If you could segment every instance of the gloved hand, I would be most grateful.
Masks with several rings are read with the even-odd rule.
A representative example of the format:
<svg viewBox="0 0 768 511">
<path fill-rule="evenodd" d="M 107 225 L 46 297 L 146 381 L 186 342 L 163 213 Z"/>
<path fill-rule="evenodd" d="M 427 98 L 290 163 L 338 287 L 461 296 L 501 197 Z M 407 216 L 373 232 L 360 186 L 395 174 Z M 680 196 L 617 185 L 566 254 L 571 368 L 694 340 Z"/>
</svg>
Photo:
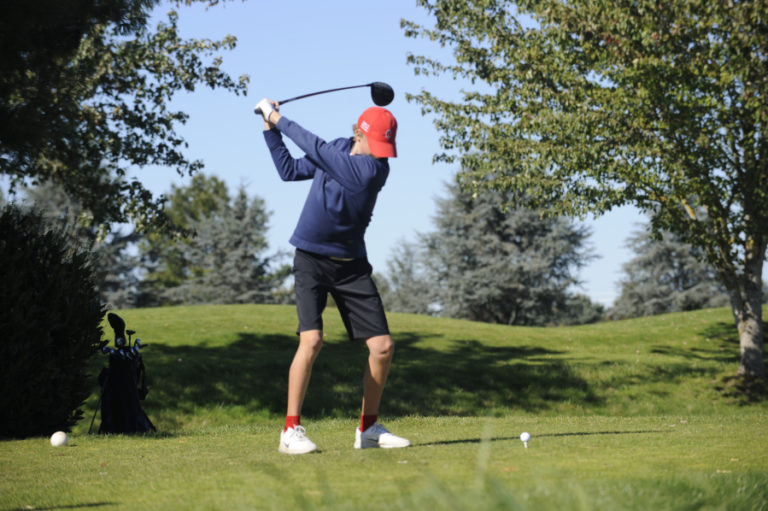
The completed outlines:
<svg viewBox="0 0 768 511">
<path fill-rule="evenodd" d="M 261 114 L 263 118 L 266 122 L 269 122 L 269 116 L 274 110 L 273 103 L 269 99 L 265 98 L 258 102 L 253 111 L 257 114 Z"/>
</svg>

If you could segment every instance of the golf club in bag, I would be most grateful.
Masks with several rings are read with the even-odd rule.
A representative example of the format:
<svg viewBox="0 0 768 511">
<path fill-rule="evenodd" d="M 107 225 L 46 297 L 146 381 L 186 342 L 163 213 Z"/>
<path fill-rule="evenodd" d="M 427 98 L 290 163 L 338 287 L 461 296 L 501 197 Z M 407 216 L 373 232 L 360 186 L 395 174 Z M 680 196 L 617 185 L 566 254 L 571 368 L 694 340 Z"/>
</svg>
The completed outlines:
<svg viewBox="0 0 768 511">
<path fill-rule="evenodd" d="M 108 347 L 106 341 L 101 351 L 108 356 L 108 367 L 103 368 L 98 378 L 101 389 L 101 395 L 89 429 L 90 434 L 100 404 L 101 422 L 98 433 L 142 433 L 157 430 L 142 408 L 140 401 L 145 399 L 148 392 L 146 384 L 146 371 L 140 351 L 145 346 L 138 337 L 133 345 L 131 338 L 135 331 L 126 329 L 125 321 L 116 314 L 108 313 L 108 321 L 115 334 L 115 349 Z"/>
<path fill-rule="evenodd" d="M 314 92 L 279 101 L 279 106 L 289 102 L 317 95 L 349 89 L 367 87 L 371 87 L 371 98 L 375 105 L 380 106 L 385 106 L 391 103 L 394 98 L 394 92 L 391 86 L 383 82 L 373 82 L 366 84 L 343 87 Z M 261 115 L 261 110 L 255 107 L 254 111 L 257 115 Z"/>
</svg>

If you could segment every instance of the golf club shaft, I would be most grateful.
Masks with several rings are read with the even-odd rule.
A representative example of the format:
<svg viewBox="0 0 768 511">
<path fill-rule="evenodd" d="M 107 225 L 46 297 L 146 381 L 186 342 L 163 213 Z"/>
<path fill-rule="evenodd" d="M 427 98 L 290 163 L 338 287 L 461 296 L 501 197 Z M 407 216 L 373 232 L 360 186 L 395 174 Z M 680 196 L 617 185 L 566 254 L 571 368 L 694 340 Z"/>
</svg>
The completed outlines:
<svg viewBox="0 0 768 511">
<path fill-rule="evenodd" d="M 372 85 L 372 83 L 366 84 L 351 86 L 337 88 L 320 91 L 306 94 L 294 97 L 284 100 L 278 102 L 280 105 L 296 100 L 317 95 L 338 91 L 356 88 L 368 87 Z"/>
</svg>

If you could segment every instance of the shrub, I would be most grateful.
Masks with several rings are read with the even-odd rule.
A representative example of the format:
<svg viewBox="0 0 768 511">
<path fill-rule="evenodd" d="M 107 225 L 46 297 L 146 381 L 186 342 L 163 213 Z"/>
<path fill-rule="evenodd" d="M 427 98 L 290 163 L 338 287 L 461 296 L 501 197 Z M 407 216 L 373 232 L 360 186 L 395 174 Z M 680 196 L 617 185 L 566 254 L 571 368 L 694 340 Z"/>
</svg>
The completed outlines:
<svg viewBox="0 0 768 511">
<path fill-rule="evenodd" d="M 0 436 L 21 437 L 48 435 L 57 430 L 68 430 L 84 415 L 80 409 L 91 388 L 86 371 L 87 360 L 98 350 L 102 334 L 101 323 L 104 313 L 93 281 L 88 252 L 73 248 L 61 231 L 47 227 L 41 215 L 35 212 L 24 212 L 12 205 L 0 208 L 0 281 L 2 285 L 0 296 Z"/>
</svg>

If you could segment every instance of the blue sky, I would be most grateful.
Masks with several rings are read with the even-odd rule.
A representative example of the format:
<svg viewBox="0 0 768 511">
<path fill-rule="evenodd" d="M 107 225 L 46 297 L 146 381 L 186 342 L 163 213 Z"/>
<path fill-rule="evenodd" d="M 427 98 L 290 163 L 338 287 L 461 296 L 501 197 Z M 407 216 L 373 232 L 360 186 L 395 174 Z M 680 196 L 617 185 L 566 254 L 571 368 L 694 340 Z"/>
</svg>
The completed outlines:
<svg viewBox="0 0 768 511">
<path fill-rule="evenodd" d="M 385 273 L 394 247 L 403 240 L 414 240 L 417 233 L 432 231 L 436 197 L 444 195 L 444 183 L 452 180 L 457 168 L 447 164 L 432 164 L 432 156 L 440 150 L 432 116 L 423 116 L 418 105 L 405 101 L 405 94 L 427 90 L 441 97 L 457 98 L 463 84 L 446 77 L 416 76 L 406 61 L 408 53 L 450 59 L 450 52 L 427 40 L 406 38 L 399 24 L 402 18 L 427 24 L 431 21 L 414 0 L 397 0 L 385 2 L 338 1 L 320 2 L 314 1 L 234 0 L 206 10 L 203 6 L 177 8 L 182 37 L 220 39 L 230 33 L 239 39 L 235 50 L 223 53 L 225 70 L 234 76 L 250 75 L 247 97 L 203 89 L 176 98 L 173 106 L 189 113 L 189 122 L 179 130 L 189 143 L 189 156 L 205 161 L 205 172 L 222 178 L 233 193 L 242 183 L 250 196 L 262 196 L 272 214 L 268 236 L 271 250 L 292 250 L 287 241 L 297 221 L 308 187 L 308 183 L 283 183 L 278 177 L 263 141 L 261 121 L 253 113 L 253 106 L 263 97 L 279 100 L 314 91 L 378 81 L 387 82 L 395 91 L 395 99 L 388 107 L 398 119 L 398 158 L 391 160 L 390 178 L 380 195 L 366 238 L 370 260 L 376 272 Z M 632 257 L 623 244 L 627 236 L 643 218 L 632 208 L 624 208 L 585 222 L 592 228 L 591 243 L 598 258 L 580 272 L 582 291 L 596 301 L 610 305 L 616 295 L 622 264 Z M 372 104 L 368 87 L 313 97 L 287 104 L 280 112 L 325 139 L 348 135 L 360 112 Z M 180 185 L 189 182 L 167 169 L 137 169 L 134 174 L 154 193 L 168 192 L 172 183 Z M 157 8 L 156 19 L 164 19 L 171 3 Z"/>
</svg>

